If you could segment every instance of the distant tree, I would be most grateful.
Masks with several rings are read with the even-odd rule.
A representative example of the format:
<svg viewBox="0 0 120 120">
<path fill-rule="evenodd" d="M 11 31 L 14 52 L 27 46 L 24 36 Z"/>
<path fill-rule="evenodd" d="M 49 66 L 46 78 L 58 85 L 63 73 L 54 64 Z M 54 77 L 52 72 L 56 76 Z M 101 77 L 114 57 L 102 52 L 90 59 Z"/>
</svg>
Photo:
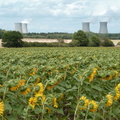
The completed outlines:
<svg viewBox="0 0 120 120">
<path fill-rule="evenodd" d="M 16 31 L 7 31 L 9 32 L 5 32 L 3 35 L 2 40 L 2 46 L 5 47 L 22 47 L 24 43 L 22 40 L 23 37 L 21 33 Z"/>
<path fill-rule="evenodd" d="M 101 41 L 101 45 L 106 47 L 113 46 L 114 46 L 114 44 L 111 40 L 107 38 L 103 38 L 102 43 Z"/>
<path fill-rule="evenodd" d="M 60 43 L 64 43 L 64 39 L 60 39 L 62 38 L 56 40 Z"/>
<path fill-rule="evenodd" d="M 117 45 L 120 45 L 120 42 L 118 42 Z"/>
<path fill-rule="evenodd" d="M 73 34 L 73 42 L 74 40 L 78 41 L 78 46 L 88 46 L 89 41 L 86 35 L 83 31 L 80 30 L 76 32 Z"/>
<path fill-rule="evenodd" d="M 101 40 L 99 38 L 99 36 L 98 38 L 95 34 L 94 36 L 91 36 L 89 40 L 89 46 L 91 46 L 96 47 L 100 45 Z"/>
<path fill-rule="evenodd" d="M 3 35 L 5 31 L 5 30 L 0 29 L 0 38 L 1 40 Z"/>
</svg>

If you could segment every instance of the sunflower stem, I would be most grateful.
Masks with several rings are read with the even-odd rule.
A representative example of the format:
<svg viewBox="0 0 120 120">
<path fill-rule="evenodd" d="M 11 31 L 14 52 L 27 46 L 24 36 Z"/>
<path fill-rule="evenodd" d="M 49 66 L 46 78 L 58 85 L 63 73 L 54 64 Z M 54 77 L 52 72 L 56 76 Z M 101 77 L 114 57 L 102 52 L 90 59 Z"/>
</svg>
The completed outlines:
<svg viewBox="0 0 120 120">
<path fill-rule="evenodd" d="M 83 120 L 87 120 L 88 114 L 89 109 L 88 108 L 86 112 L 85 119 Z"/>
<path fill-rule="evenodd" d="M 80 102 L 78 102 L 74 113 L 74 120 L 76 120 L 76 116 L 79 105 Z"/>
</svg>

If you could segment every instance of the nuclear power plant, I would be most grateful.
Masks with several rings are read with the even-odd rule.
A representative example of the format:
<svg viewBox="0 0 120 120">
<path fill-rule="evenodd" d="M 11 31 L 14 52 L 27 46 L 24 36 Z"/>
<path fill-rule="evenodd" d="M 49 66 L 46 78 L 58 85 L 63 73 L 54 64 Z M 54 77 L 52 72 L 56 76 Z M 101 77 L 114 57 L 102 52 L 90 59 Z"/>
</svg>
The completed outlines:
<svg viewBox="0 0 120 120">
<path fill-rule="evenodd" d="M 22 23 L 15 23 L 15 31 L 20 31 L 18 32 L 22 33 Z"/>
<path fill-rule="evenodd" d="M 108 33 L 107 24 L 107 22 L 100 22 L 100 26 L 99 31 L 100 34 L 104 34 Z M 91 32 L 90 29 L 90 22 L 82 22 L 82 31 L 87 32 Z"/>
<path fill-rule="evenodd" d="M 19 31 L 21 33 L 28 33 L 27 24 L 28 23 L 15 23 L 15 31 Z M 100 34 L 104 34 L 108 33 L 107 24 L 107 22 L 100 22 L 100 26 L 99 31 Z M 82 22 L 82 30 L 85 32 L 91 32 L 90 29 L 90 22 Z"/>
<path fill-rule="evenodd" d="M 22 23 L 22 33 L 28 33 L 27 24 L 28 23 Z"/>
<path fill-rule="evenodd" d="M 100 22 L 100 26 L 99 33 L 105 34 L 103 33 L 108 33 L 107 24 L 107 22 Z"/>
<path fill-rule="evenodd" d="M 87 22 L 83 22 L 82 25 L 82 30 L 85 32 L 90 32 L 90 26 L 89 28 L 90 25 L 89 24 L 91 23 Z"/>
<path fill-rule="evenodd" d="M 15 23 L 15 31 L 19 31 L 21 33 L 28 33 L 27 24 L 28 23 Z"/>
</svg>

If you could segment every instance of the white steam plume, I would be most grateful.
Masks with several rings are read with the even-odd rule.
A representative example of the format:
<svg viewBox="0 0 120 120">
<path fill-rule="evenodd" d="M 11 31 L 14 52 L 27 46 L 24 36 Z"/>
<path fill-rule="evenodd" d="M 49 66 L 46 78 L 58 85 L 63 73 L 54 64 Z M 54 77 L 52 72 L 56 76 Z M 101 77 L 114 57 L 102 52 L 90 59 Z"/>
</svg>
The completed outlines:
<svg viewBox="0 0 120 120">
<path fill-rule="evenodd" d="M 22 23 L 29 23 L 33 20 L 31 19 L 25 19 L 20 22 Z"/>
</svg>

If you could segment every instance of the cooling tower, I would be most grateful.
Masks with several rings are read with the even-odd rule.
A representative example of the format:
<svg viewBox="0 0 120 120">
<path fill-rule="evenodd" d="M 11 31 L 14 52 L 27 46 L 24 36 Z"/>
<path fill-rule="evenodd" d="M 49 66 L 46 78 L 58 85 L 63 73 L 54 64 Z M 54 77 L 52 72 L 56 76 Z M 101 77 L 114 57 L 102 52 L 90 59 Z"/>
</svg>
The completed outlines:
<svg viewBox="0 0 120 120">
<path fill-rule="evenodd" d="M 90 32 L 89 22 L 83 22 L 82 25 L 82 30 L 85 32 Z"/>
<path fill-rule="evenodd" d="M 18 32 L 22 33 L 22 23 L 15 23 L 15 31 L 20 31 Z"/>
<path fill-rule="evenodd" d="M 28 33 L 27 24 L 28 23 L 22 23 L 22 33 Z"/>
<path fill-rule="evenodd" d="M 108 33 L 107 24 L 107 22 L 100 22 L 100 28 L 99 33 L 106 34 L 104 33 Z"/>
</svg>

